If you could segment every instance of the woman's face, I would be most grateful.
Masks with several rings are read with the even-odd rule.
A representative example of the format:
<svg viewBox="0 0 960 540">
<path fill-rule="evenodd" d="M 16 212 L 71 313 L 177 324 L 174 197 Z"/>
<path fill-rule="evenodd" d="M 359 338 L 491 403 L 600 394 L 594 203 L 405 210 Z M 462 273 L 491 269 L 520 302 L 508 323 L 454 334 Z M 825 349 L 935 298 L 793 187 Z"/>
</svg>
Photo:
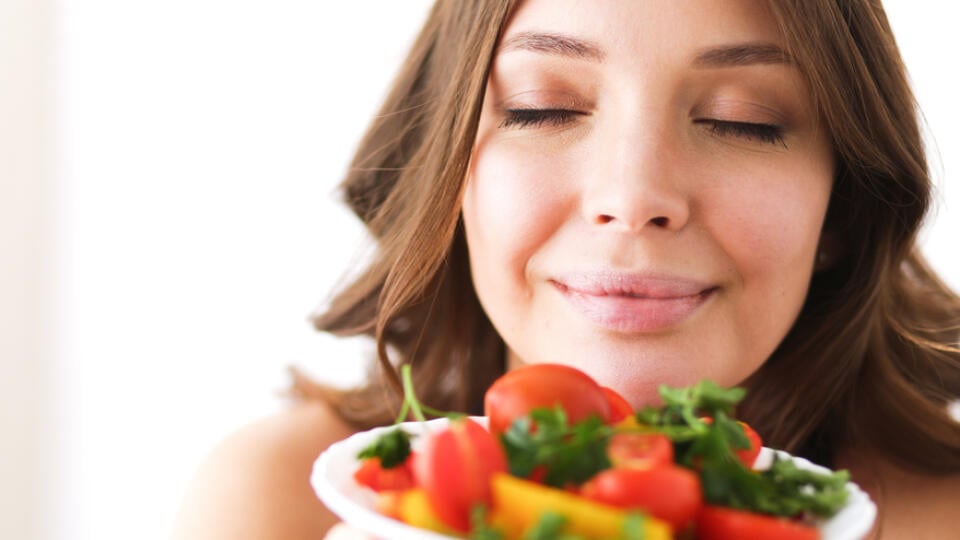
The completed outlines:
<svg viewBox="0 0 960 540">
<path fill-rule="evenodd" d="M 707 377 L 723 385 L 738 384 L 765 361 L 786 334 L 799 313 L 808 288 L 832 182 L 831 146 L 820 126 L 799 70 L 782 51 L 783 43 L 764 2 L 744 0 L 645 2 L 630 0 L 528 0 L 520 6 L 505 31 L 492 67 L 462 208 L 475 288 L 483 307 L 507 345 L 511 364 L 548 362 L 574 365 L 627 396 L 635 406 L 655 400 L 657 384 L 687 385 Z"/>
</svg>

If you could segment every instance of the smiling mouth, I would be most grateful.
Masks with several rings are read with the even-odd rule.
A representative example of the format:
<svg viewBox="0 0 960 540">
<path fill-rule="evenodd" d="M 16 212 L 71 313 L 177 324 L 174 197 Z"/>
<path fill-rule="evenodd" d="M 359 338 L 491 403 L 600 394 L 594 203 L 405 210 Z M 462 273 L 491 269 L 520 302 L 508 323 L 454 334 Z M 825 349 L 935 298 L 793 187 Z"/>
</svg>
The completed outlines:
<svg viewBox="0 0 960 540">
<path fill-rule="evenodd" d="M 595 325 L 606 330 L 619 333 L 654 333 L 666 331 L 679 325 L 688 319 L 713 297 L 719 287 L 691 280 L 666 277 L 652 277 L 624 274 L 577 274 L 549 281 L 579 314 Z"/>
</svg>

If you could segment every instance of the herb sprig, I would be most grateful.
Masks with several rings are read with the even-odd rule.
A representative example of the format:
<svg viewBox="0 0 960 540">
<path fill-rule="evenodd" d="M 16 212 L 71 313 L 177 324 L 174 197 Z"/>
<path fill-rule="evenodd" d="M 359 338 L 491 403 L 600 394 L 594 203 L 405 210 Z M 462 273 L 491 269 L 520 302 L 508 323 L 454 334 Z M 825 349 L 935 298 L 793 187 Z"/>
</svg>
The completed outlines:
<svg viewBox="0 0 960 540">
<path fill-rule="evenodd" d="M 411 440 L 414 436 L 398 427 L 381 434 L 369 445 L 356 454 L 358 459 L 379 458 L 381 466 L 386 469 L 402 465 L 411 452 Z M 399 424 L 407 419 L 409 414 L 421 422 L 426 422 L 426 413 L 436 417 L 443 417 L 454 419 L 465 417 L 463 413 L 441 411 L 424 405 L 417 398 L 413 387 L 411 368 L 406 364 L 401 367 L 401 379 L 404 392 L 402 405 L 395 424 Z"/>
<path fill-rule="evenodd" d="M 746 468 L 734 454 L 734 450 L 748 448 L 750 444 L 742 428 L 731 416 L 737 403 L 745 396 L 745 390 L 738 388 L 724 389 L 708 380 L 684 389 L 661 386 L 660 394 L 664 402 L 663 407 L 648 407 L 636 413 L 637 422 L 646 424 L 669 436 L 675 443 L 678 463 L 699 471 L 705 500 L 712 504 L 779 516 L 793 516 L 808 514 L 823 517 L 831 516 L 846 504 L 848 494 L 845 487 L 850 475 L 845 471 L 824 474 L 799 468 L 790 460 L 776 459 L 768 470 L 759 472 Z M 713 419 L 705 422 L 704 417 Z"/>
<path fill-rule="evenodd" d="M 396 467 L 404 463 L 411 452 L 411 435 L 399 427 L 388 431 L 378 437 L 369 445 L 360 451 L 357 456 L 358 459 L 379 458 L 381 467 L 387 469 Z"/>
<path fill-rule="evenodd" d="M 501 438 L 508 460 L 511 474 L 520 477 L 528 477 L 537 469 L 545 470 L 544 483 L 556 487 L 583 483 L 598 472 L 612 466 L 605 450 L 614 428 L 604 425 L 599 417 L 594 416 L 568 426 L 567 416 L 561 407 L 533 409 L 529 415 L 515 420 Z"/>
</svg>

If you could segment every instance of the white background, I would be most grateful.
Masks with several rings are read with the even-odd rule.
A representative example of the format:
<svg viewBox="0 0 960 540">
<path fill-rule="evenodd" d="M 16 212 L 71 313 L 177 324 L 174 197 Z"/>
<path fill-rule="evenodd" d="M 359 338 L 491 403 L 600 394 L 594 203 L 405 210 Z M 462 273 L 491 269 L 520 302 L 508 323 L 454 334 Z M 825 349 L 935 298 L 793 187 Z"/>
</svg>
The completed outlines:
<svg viewBox="0 0 960 540">
<path fill-rule="evenodd" d="M 199 462 L 225 434 L 278 407 L 288 364 L 309 365 L 337 382 L 355 379 L 364 344 L 338 342 L 311 331 L 306 317 L 321 304 L 363 244 L 363 231 L 334 198 L 334 187 L 426 11 L 427 0 L 326 2 L 299 0 L 247 1 L 189 0 L 88 0 L 82 1 L 0 0 L 0 293 L 0 538 L 166 538 L 184 486 Z M 960 141 L 956 100 L 960 85 L 950 71 L 959 43 L 950 2 L 888 0 L 887 7 L 935 143 L 930 148 L 940 210 L 924 233 L 926 253 L 951 285 L 960 288 L 960 266 L 954 238 L 960 230 Z"/>
</svg>

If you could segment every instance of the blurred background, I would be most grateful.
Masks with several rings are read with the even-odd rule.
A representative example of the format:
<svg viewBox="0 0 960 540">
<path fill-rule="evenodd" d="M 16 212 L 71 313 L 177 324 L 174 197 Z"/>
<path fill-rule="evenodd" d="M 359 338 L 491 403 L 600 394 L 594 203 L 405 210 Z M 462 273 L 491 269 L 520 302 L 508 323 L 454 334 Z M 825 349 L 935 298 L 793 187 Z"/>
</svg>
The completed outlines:
<svg viewBox="0 0 960 540">
<path fill-rule="evenodd" d="M 335 187 L 357 142 L 427 11 L 428 0 L 369 0 L 334 3 L 309 1 L 141 0 L 0 0 L 0 538 L 166 538 L 186 483 L 204 456 L 228 433 L 280 407 L 288 365 L 306 366 L 333 383 L 349 384 L 357 378 L 369 344 L 337 341 L 312 331 L 307 319 L 364 251 L 364 231 L 335 200 Z M 938 210 L 924 232 L 924 249 L 951 286 L 960 288 L 960 262 L 955 238 L 960 230 L 960 113 L 955 105 L 960 85 L 949 66 L 960 43 L 952 2 L 885 1 L 926 118 L 934 176 L 939 185 Z"/>
</svg>

